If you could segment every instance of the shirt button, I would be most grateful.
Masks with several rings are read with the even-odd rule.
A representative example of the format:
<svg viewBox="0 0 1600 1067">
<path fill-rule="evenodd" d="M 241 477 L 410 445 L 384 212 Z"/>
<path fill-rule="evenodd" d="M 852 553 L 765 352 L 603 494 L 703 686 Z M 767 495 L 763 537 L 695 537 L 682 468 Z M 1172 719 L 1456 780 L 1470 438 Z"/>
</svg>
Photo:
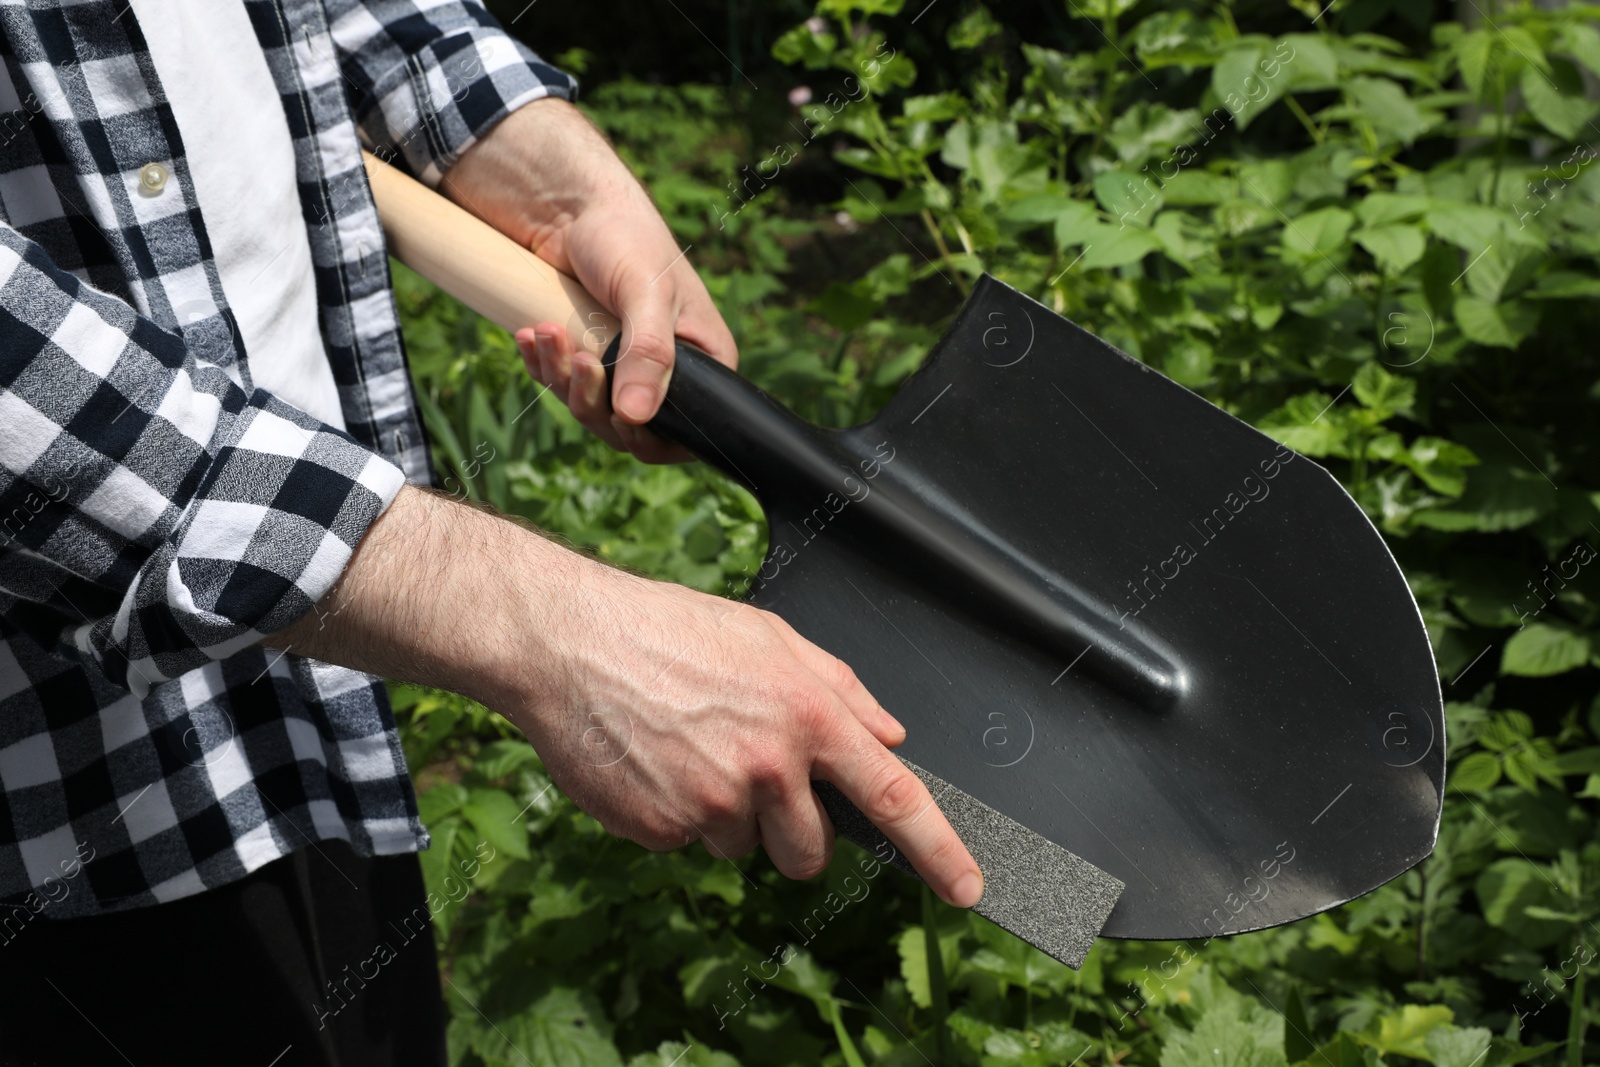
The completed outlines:
<svg viewBox="0 0 1600 1067">
<path fill-rule="evenodd" d="M 159 163 L 149 163 L 143 167 L 139 173 L 139 180 L 141 191 L 147 195 L 158 195 L 164 188 L 169 176 L 168 168 Z"/>
</svg>

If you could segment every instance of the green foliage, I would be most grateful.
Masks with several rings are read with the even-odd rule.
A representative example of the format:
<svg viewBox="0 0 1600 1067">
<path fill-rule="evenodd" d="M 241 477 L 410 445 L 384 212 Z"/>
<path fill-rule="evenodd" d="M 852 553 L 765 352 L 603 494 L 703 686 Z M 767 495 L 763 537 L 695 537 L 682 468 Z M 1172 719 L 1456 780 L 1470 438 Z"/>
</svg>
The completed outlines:
<svg viewBox="0 0 1600 1067">
<path fill-rule="evenodd" d="M 1432 1063 L 1444 1067 L 1592 1061 L 1587 976 L 1600 917 L 1600 701 L 1596 701 L 1600 471 L 1589 415 L 1600 394 L 1590 340 L 1600 328 L 1600 174 L 1582 73 L 1600 74 L 1599 8 L 1503 4 L 1470 24 L 1437 20 L 1411 0 L 1297 1 L 1275 8 L 1210 1 L 1070 0 L 1056 39 L 1020 39 L 1000 6 L 967 3 L 940 34 L 949 69 L 918 70 L 902 42 L 918 32 L 899 0 L 821 0 L 815 18 L 781 35 L 773 52 L 815 91 L 777 131 L 747 126 L 726 90 L 618 82 L 589 93 L 588 107 L 651 188 L 728 318 L 749 375 L 818 423 L 847 426 L 870 416 L 917 365 L 974 277 L 990 271 L 1329 468 L 1384 533 L 1413 586 L 1436 653 L 1447 705 L 1450 778 L 1437 851 L 1414 871 L 1334 912 L 1281 929 L 1202 943 L 1101 943 L 1075 974 L 974 916 L 924 902 L 916 886 L 849 845 L 817 881 L 787 883 L 759 856 L 728 865 L 697 850 L 658 855 L 610 838 L 560 794 L 533 754 L 492 714 L 449 695 L 402 691 L 399 716 L 435 842 L 424 869 L 440 908 L 453 1063 L 1144 1065 Z M 400 306 L 443 487 L 517 515 L 608 559 L 705 590 L 737 596 L 761 560 L 766 533 L 753 500 L 706 468 L 649 469 L 607 451 L 525 377 L 510 340 L 400 269 Z"/>
</svg>

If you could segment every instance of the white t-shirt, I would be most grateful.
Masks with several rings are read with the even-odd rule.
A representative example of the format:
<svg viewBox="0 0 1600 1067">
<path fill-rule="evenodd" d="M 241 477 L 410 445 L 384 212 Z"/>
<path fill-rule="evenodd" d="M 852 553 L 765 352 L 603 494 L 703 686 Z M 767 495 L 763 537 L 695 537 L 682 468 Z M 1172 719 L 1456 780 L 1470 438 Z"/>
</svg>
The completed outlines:
<svg viewBox="0 0 1600 1067">
<path fill-rule="evenodd" d="M 293 144 L 277 90 L 242 0 L 131 0 L 182 138 L 198 201 L 224 291 L 242 333 L 252 382 L 335 427 L 345 428 L 338 393 L 320 332 L 311 254 L 297 189 Z"/>
</svg>

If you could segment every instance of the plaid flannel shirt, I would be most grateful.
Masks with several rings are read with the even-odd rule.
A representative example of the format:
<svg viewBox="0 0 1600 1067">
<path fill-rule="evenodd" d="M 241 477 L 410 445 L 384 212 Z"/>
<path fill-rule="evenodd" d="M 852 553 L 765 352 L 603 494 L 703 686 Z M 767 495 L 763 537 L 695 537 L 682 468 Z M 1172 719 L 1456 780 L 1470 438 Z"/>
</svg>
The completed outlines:
<svg viewBox="0 0 1600 1067">
<path fill-rule="evenodd" d="M 576 83 L 506 35 L 476 0 L 206 0 L 245 3 L 289 122 L 325 340 L 348 431 L 326 425 L 251 385 L 250 362 L 228 308 L 194 193 L 184 144 L 127 0 L 0 0 L 0 564 L 0 942 L 10 941 L 35 914 L 64 917 L 159 903 L 226 883 L 309 843 L 341 837 L 368 855 L 427 847 L 392 714 L 377 678 L 260 648 L 258 640 L 304 616 L 337 579 L 360 538 L 406 480 L 428 481 L 426 448 L 407 374 L 381 233 L 359 153 L 363 143 L 429 183 L 508 112 L 543 95 L 572 96 Z M 139 171 L 154 161 L 171 173 L 161 197 L 139 195 Z"/>
</svg>

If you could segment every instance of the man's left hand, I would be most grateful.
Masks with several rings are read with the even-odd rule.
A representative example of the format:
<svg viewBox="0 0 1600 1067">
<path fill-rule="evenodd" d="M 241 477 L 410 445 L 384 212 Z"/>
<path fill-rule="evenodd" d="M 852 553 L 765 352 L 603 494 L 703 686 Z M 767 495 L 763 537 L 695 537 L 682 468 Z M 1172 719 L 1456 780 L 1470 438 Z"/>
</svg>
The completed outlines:
<svg viewBox="0 0 1600 1067">
<path fill-rule="evenodd" d="M 645 190 L 590 121 L 566 101 L 545 98 L 518 109 L 465 152 L 443 177 L 439 190 L 558 269 L 571 275 L 622 322 L 621 354 L 608 398 L 605 373 L 596 355 L 575 344 L 566 323 L 540 322 L 518 331 L 515 337 L 530 373 L 557 394 L 582 424 L 614 446 L 651 463 L 687 459 L 687 453 L 642 428 L 660 408 L 673 363 L 675 337 L 683 338 L 732 368 L 738 363 L 733 337 L 705 288 Z"/>
</svg>

